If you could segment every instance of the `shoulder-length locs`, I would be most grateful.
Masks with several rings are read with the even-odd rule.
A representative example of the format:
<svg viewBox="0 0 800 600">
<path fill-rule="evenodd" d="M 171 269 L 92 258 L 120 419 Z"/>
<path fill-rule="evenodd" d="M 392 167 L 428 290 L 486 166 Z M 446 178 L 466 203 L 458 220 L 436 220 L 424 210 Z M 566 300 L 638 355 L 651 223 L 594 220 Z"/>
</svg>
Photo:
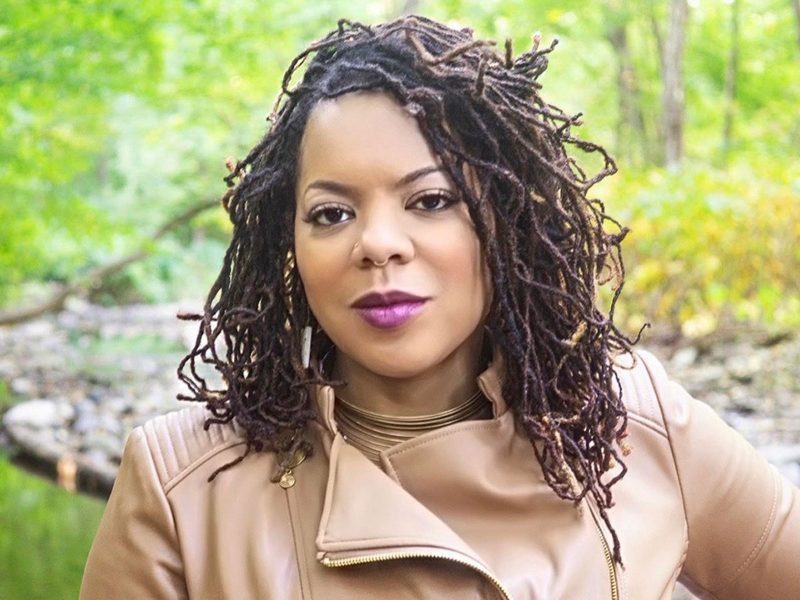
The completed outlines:
<svg viewBox="0 0 800 600">
<path fill-rule="evenodd" d="M 506 356 L 503 392 L 521 428 L 530 439 L 548 484 L 559 497 L 576 503 L 591 493 L 608 523 L 605 509 L 612 505 L 610 486 L 623 475 L 610 480 L 602 477 L 615 462 L 623 465 L 619 443 L 626 429 L 626 415 L 612 367 L 611 357 L 634 344 L 615 327 L 612 314 L 625 277 L 619 244 L 627 231 L 605 213 L 602 203 L 587 197 L 590 187 L 617 169 L 605 149 L 572 135 L 581 115 L 571 116 L 542 100 L 539 81 L 555 44 L 541 49 L 536 35 L 531 49 L 514 58 L 509 40 L 499 53 L 492 41 L 474 39 L 471 29 L 454 29 L 423 17 L 411 16 L 371 27 L 341 19 L 336 29 L 297 56 L 286 71 L 266 135 L 231 171 L 223 201 L 235 229 L 220 273 L 205 302 L 196 343 L 178 369 L 191 394 L 181 398 L 204 403 L 212 413 L 205 426 L 236 420 L 247 432 L 247 450 L 240 460 L 252 450 L 286 453 L 308 445 L 302 434 L 313 415 L 312 385 L 330 383 L 318 368 L 305 369 L 301 360 L 301 330 L 312 321 L 293 259 L 294 188 L 299 146 L 309 113 L 318 102 L 355 91 L 378 90 L 392 94 L 416 119 L 468 207 L 491 274 L 494 293 L 488 321 L 496 347 Z M 568 146 L 602 157 L 601 172 L 588 177 L 567 153 Z M 225 385 L 214 390 L 197 370 L 198 362 L 212 365 L 221 375 Z M 609 311 L 602 311 L 596 302 L 599 281 L 610 281 L 614 291 Z M 292 79 L 307 61 L 302 80 L 292 87 Z M 613 530 L 616 560 L 620 560 L 618 540 Z"/>
</svg>

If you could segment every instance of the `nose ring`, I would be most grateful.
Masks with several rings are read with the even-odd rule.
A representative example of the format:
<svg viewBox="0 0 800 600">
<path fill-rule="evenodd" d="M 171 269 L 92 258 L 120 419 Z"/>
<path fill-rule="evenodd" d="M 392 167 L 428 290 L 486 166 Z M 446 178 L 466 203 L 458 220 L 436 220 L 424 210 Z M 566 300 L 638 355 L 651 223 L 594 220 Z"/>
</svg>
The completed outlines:
<svg viewBox="0 0 800 600">
<path fill-rule="evenodd" d="M 387 258 L 387 259 L 380 263 L 373 261 L 372 261 L 375 267 L 381 268 L 387 266 L 389 262 L 390 258 Z M 358 240 L 354 245 L 353 248 L 354 251 L 358 248 L 359 244 Z"/>
</svg>

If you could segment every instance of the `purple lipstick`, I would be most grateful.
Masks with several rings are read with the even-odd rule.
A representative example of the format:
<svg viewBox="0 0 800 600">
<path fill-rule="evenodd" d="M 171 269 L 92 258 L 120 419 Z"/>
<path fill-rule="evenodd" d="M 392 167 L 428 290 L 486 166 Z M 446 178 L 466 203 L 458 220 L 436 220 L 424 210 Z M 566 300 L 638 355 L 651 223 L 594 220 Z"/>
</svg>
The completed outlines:
<svg viewBox="0 0 800 600">
<path fill-rule="evenodd" d="M 362 296 L 351 305 L 369 325 L 381 329 L 391 329 L 399 327 L 407 322 L 423 308 L 428 299 L 404 292 L 396 291 L 392 291 L 384 293 L 370 293 Z"/>
</svg>

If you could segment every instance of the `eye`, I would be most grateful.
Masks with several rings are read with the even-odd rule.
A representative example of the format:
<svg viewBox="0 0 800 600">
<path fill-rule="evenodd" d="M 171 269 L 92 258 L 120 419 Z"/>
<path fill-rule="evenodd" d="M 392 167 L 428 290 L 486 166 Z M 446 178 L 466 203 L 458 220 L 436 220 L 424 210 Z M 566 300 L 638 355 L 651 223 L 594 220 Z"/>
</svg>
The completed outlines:
<svg viewBox="0 0 800 600">
<path fill-rule="evenodd" d="M 430 212 L 440 211 L 445 209 L 457 202 L 457 200 L 451 193 L 441 190 L 433 192 L 427 192 L 413 198 L 407 207 Z"/>
<path fill-rule="evenodd" d="M 303 219 L 305 222 L 320 226 L 330 226 L 345 222 L 352 216 L 352 210 L 346 207 L 339 205 L 320 205 L 310 210 L 307 216 Z"/>
</svg>

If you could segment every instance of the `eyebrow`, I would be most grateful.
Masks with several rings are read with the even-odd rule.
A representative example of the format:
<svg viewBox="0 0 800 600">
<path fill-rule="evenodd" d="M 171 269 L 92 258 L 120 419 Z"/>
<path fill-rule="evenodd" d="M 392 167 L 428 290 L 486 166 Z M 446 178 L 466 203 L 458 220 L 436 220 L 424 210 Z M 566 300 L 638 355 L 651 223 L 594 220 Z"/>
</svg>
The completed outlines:
<svg viewBox="0 0 800 600">
<path fill-rule="evenodd" d="M 307 186 L 304 193 L 306 193 L 311 189 L 319 189 L 345 195 L 349 194 L 354 195 L 356 188 L 331 180 L 316 180 Z M 394 189 L 406 186 L 415 181 L 429 174 L 439 172 L 444 174 L 445 170 L 438 166 L 428 166 L 413 171 L 405 175 L 394 184 Z"/>
</svg>

